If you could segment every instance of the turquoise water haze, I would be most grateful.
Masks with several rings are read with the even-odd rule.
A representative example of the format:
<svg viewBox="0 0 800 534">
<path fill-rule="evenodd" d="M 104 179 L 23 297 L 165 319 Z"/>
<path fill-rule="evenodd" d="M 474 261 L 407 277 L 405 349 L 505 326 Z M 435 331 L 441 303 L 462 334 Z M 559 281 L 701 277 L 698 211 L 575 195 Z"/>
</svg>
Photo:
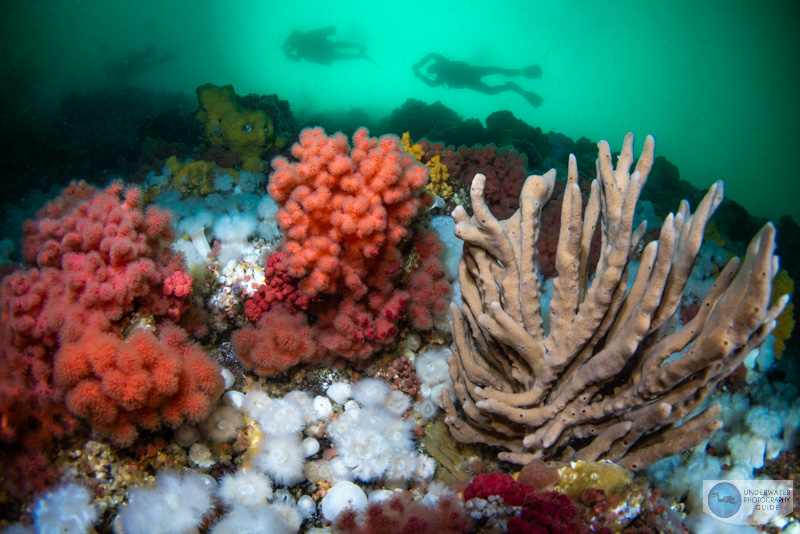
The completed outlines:
<svg viewBox="0 0 800 534">
<path fill-rule="evenodd" d="M 319 533 L 658 532 L 735 532 L 717 524 L 724 514 L 707 501 L 717 483 L 756 480 L 774 499 L 741 499 L 743 531 L 800 533 L 798 509 L 782 506 L 800 461 L 800 331 L 800 1 L 679 0 L 0 0 L 0 515 L 0 533 L 75 532 Z"/>
<path fill-rule="evenodd" d="M 438 100 L 464 117 L 484 120 L 491 112 L 507 109 L 532 126 L 594 140 L 606 139 L 618 150 L 625 131 L 634 131 L 640 144 L 647 133 L 656 136 L 658 153 L 677 165 L 683 178 L 704 189 L 717 179 L 725 180 L 726 196 L 739 202 L 754 214 L 775 219 L 800 212 L 796 205 L 800 192 L 796 161 L 798 148 L 798 9 L 779 2 L 496 1 L 387 2 L 157 1 L 57 0 L 50 1 L 4 2 L 2 65 L 7 86 L 5 104 L 24 114 L 31 125 L 44 124 L 68 92 L 108 86 L 101 66 L 130 52 L 152 46 L 160 53 L 174 52 L 174 57 L 127 82 L 147 88 L 192 93 L 203 83 L 233 84 L 237 93 L 279 94 L 300 117 L 362 108 L 375 118 L 385 116 L 411 97 L 430 103 Z M 519 84 L 543 97 L 544 105 L 535 109 L 514 92 L 491 96 L 464 90 L 428 87 L 413 76 L 409 67 L 430 51 L 473 64 L 519 68 L 533 64 L 542 65 L 543 77 L 537 80 L 520 79 Z M 331 67 L 287 60 L 280 47 L 292 29 L 307 30 L 330 25 L 337 27 L 336 39 L 363 43 L 376 64 L 363 60 L 334 63 Z"/>
</svg>

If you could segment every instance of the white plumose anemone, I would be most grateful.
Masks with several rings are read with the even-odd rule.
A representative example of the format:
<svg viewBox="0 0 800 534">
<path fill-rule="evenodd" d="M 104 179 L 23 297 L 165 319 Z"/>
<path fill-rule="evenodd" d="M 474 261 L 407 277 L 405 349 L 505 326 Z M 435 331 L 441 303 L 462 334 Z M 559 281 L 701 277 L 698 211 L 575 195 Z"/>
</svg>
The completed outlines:
<svg viewBox="0 0 800 534">
<path fill-rule="evenodd" d="M 252 507 L 261 506 L 272 497 L 272 485 L 269 477 L 254 470 L 244 471 L 239 470 L 235 473 L 226 475 L 220 481 L 218 492 L 218 497 L 229 507 L 241 506 Z"/>
<path fill-rule="evenodd" d="M 360 480 L 367 481 L 375 479 L 381 476 L 389 466 L 391 458 L 391 448 L 385 435 L 376 428 L 368 427 L 364 428 L 356 428 L 341 438 L 337 444 L 343 463 L 352 469 L 354 476 Z"/>
<path fill-rule="evenodd" d="M 271 403 L 266 411 L 256 418 L 264 434 L 270 436 L 277 436 L 291 434 L 303 430 L 305 426 L 305 414 L 303 408 L 298 404 L 290 400 L 282 399 L 275 399 Z"/>
<path fill-rule="evenodd" d="M 213 508 L 212 496 L 217 484 L 212 477 L 187 470 L 183 475 L 177 472 L 165 472 L 157 475 L 154 488 L 135 488 L 130 491 L 128 503 L 119 513 L 120 521 L 126 534 L 191 533 L 200 525 L 204 514 Z"/>
<path fill-rule="evenodd" d="M 293 485 L 304 479 L 303 472 L 304 461 L 303 450 L 299 441 L 294 435 L 281 435 L 267 438 L 260 444 L 263 452 L 254 456 L 254 462 L 258 469 L 272 477 L 276 484 L 287 486 Z"/>
<path fill-rule="evenodd" d="M 387 396 L 391 390 L 387 383 L 381 380 L 373 378 L 368 378 L 358 381 L 352 391 L 352 397 L 364 407 L 371 407 L 382 406 L 385 404 Z"/>
<path fill-rule="evenodd" d="M 273 400 L 266 392 L 259 390 L 251 390 L 246 393 L 242 405 L 242 411 L 248 414 L 251 419 L 257 420 L 266 413 Z"/>
<path fill-rule="evenodd" d="M 410 396 L 398 390 L 392 390 L 387 394 L 385 408 L 391 413 L 396 416 L 399 416 L 405 413 L 410 407 L 412 403 L 412 400 Z"/>
</svg>

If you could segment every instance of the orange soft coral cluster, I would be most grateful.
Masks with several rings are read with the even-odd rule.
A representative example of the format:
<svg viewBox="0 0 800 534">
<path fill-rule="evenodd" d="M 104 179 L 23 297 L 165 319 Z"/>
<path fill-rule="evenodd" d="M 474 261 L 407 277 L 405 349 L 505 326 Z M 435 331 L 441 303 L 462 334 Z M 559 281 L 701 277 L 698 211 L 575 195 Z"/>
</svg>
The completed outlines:
<svg viewBox="0 0 800 534">
<path fill-rule="evenodd" d="M 427 170 L 402 149 L 399 138 L 389 135 L 374 139 L 363 127 L 354 134 L 352 148 L 341 132 L 328 137 L 320 127 L 303 130 L 291 153 L 300 161 L 292 163 L 285 158 L 275 158 L 269 188 L 270 195 L 281 207 L 276 217 L 286 237 L 280 255 L 280 270 L 268 271 L 264 295 L 248 305 L 251 320 L 258 319 L 257 328 L 246 327 L 235 333 L 232 339 L 234 349 L 246 367 L 261 375 L 274 375 L 299 362 L 328 362 L 339 356 L 355 362 L 364 360 L 392 340 L 398 331 L 397 323 L 406 315 L 404 306 L 414 294 L 403 287 L 405 258 L 402 249 L 412 221 L 422 206 Z M 419 282 L 430 282 L 416 292 L 416 310 L 430 302 L 434 295 L 446 298 L 447 291 L 435 290 L 435 279 L 417 276 Z M 299 297 L 305 305 L 271 308 L 276 303 L 297 302 Z M 411 318 L 412 324 L 429 329 L 432 325 L 430 318 L 418 322 Z"/>
<path fill-rule="evenodd" d="M 274 171 L 270 179 L 269 194 L 282 206 L 276 217 L 285 236 L 284 248 L 287 253 L 287 268 L 293 276 L 300 278 L 303 291 L 312 296 L 322 293 L 333 293 L 344 289 L 354 298 L 359 299 L 367 293 L 368 285 L 365 280 L 373 271 L 381 256 L 392 251 L 406 235 L 408 226 L 423 204 L 420 195 L 428 178 L 427 169 L 405 152 L 396 136 L 387 135 L 378 139 L 369 137 L 367 129 L 361 128 L 354 134 L 352 151 L 345 135 L 338 133 L 328 137 L 322 128 L 311 128 L 301 131 L 299 142 L 292 147 L 292 154 L 301 161 L 293 164 L 281 156 L 272 161 Z"/>
<path fill-rule="evenodd" d="M 161 325 L 158 337 L 146 329 L 137 329 L 124 341 L 114 333 L 90 332 L 74 343 L 67 343 L 55 354 L 54 371 L 55 384 L 66 392 L 66 404 L 70 412 L 91 422 L 94 428 L 107 436 L 118 446 L 131 446 L 138 434 L 138 427 L 153 431 L 164 425 L 175 427 L 186 421 L 195 423 L 207 417 L 213 403 L 224 391 L 224 383 L 217 364 L 177 326 L 166 323 Z"/>
</svg>

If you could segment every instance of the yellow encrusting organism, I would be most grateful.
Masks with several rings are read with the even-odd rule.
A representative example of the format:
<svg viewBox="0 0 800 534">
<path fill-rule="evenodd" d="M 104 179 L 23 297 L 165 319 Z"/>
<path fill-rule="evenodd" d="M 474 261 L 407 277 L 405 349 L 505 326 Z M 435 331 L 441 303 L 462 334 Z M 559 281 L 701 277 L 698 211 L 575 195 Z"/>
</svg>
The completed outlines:
<svg viewBox="0 0 800 534">
<path fill-rule="evenodd" d="M 232 84 L 219 87 L 212 84 L 206 84 L 197 88 L 198 101 L 201 109 L 195 118 L 204 125 L 206 139 L 211 145 L 224 147 L 234 152 L 244 161 L 254 157 L 259 157 L 273 145 L 275 135 L 272 121 L 265 111 L 247 109 L 238 104 Z"/>
<path fill-rule="evenodd" d="M 450 175 L 448 169 L 440 160 L 440 156 L 436 155 L 429 161 L 425 163 L 429 168 L 430 180 L 426 187 L 429 193 L 448 199 L 453 193 L 453 188 L 446 182 Z M 401 139 L 402 146 L 408 153 L 414 156 L 417 161 L 421 161 L 424 154 L 422 147 L 418 144 L 412 144 L 409 132 L 405 132 Z"/>
<path fill-rule="evenodd" d="M 555 489 L 571 497 L 577 497 L 584 491 L 588 489 L 600 489 L 609 494 L 621 493 L 633 480 L 633 473 L 630 471 L 611 462 L 601 461 L 573 461 L 559 469 L 559 480 Z"/>
<path fill-rule="evenodd" d="M 772 333 L 775 339 L 774 346 L 775 357 L 780 358 L 786 347 L 785 343 L 790 337 L 795 325 L 793 310 L 794 309 L 793 302 L 790 301 L 777 319 L 777 324 Z M 794 281 L 789 277 L 788 272 L 784 269 L 777 274 L 773 281 L 773 288 L 771 300 L 771 304 L 775 303 L 782 294 L 793 295 L 794 291 Z"/>
<path fill-rule="evenodd" d="M 216 192 L 214 184 L 214 177 L 226 174 L 232 177 L 235 184 L 238 180 L 238 172 L 234 169 L 218 167 L 214 162 L 201 160 L 180 162 L 176 156 L 172 156 L 164 163 L 172 169 L 172 177 L 169 185 L 169 189 L 179 190 L 185 196 L 202 196 Z"/>
<path fill-rule="evenodd" d="M 441 197 L 447 200 L 453 193 L 453 188 L 446 182 L 449 177 L 449 172 L 446 166 L 440 162 L 440 156 L 436 155 L 426 164 L 429 168 L 430 180 L 426 187 L 430 193 Z"/>
</svg>

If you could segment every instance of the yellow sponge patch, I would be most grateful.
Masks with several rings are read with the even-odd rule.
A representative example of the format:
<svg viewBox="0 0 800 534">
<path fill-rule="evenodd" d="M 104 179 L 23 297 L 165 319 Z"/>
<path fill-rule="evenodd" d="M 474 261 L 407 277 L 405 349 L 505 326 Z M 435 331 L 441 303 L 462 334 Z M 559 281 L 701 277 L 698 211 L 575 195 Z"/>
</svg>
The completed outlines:
<svg viewBox="0 0 800 534">
<path fill-rule="evenodd" d="M 206 139 L 211 145 L 223 147 L 233 151 L 243 160 L 253 157 L 259 157 L 274 144 L 274 128 L 271 118 L 262 110 L 250 110 L 239 105 L 232 85 L 219 87 L 212 84 L 206 84 L 197 88 L 198 101 L 201 108 L 196 117 L 204 126 Z"/>
</svg>

